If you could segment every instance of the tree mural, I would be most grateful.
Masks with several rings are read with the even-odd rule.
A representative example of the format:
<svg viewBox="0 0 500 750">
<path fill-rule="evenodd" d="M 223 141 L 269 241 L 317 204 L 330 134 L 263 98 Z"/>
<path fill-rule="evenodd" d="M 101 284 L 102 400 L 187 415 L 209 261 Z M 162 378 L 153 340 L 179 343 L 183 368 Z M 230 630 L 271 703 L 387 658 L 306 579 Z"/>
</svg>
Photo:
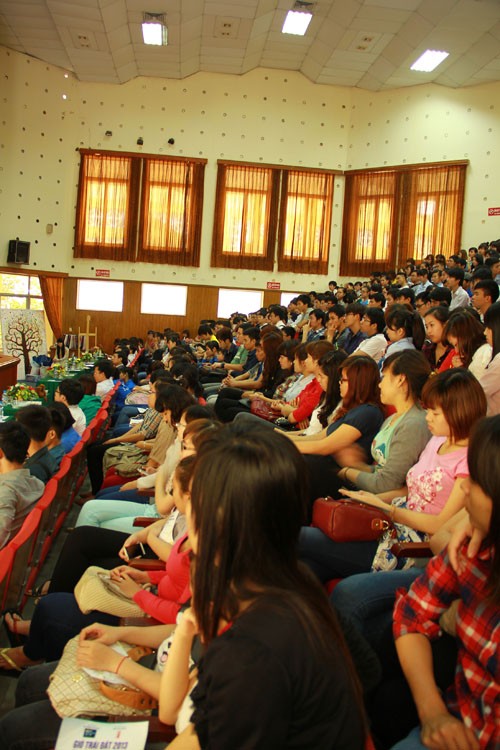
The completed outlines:
<svg viewBox="0 0 500 750">
<path fill-rule="evenodd" d="M 37 311 L 25 310 L 2 310 L 2 323 L 4 351 L 10 355 L 19 357 L 23 360 L 25 374 L 29 374 L 31 370 L 31 357 L 45 351 L 45 336 L 43 314 Z"/>
</svg>

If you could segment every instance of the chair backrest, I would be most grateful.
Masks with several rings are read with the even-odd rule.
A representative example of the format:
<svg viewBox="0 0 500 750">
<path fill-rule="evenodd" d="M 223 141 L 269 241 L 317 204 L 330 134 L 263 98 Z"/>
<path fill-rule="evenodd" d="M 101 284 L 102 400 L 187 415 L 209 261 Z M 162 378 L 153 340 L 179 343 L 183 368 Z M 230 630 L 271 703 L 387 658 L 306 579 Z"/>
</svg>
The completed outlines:
<svg viewBox="0 0 500 750">
<path fill-rule="evenodd" d="M 8 590 L 5 597 L 5 607 L 12 607 L 19 608 L 22 600 L 30 568 L 30 565 L 39 530 L 42 513 L 41 509 L 37 505 L 28 515 L 25 519 L 21 528 L 8 544 L 13 551 L 13 558 L 7 584 Z"/>
<path fill-rule="evenodd" d="M 8 544 L 0 550 L 0 606 L 3 611 L 6 597 L 8 592 L 8 582 L 12 568 L 12 566 L 14 555 L 14 549 Z"/>
</svg>

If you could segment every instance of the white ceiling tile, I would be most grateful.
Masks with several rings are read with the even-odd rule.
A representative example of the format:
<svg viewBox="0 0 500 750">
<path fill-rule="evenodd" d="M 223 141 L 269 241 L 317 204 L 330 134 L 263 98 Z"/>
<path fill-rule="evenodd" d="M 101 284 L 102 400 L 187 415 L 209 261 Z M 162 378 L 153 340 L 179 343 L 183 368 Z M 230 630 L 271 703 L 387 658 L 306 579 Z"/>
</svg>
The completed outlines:
<svg viewBox="0 0 500 750">
<path fill-rule="evenodd" d="M 0 0 L 0 43 L 73 70 L 80 80 L 125 81 L 139 74 L 179 78 L 203 69 L 238 74 L 256 67 L 301 70 L 310 80 L 380 90 L 398 86 L 410 86 L 433 80 L 440 85 L 470 85 L 483 80 L 499 80 L 500 0 L 318 0 L 311 25 L 304 38 L 281 34 L 281 25 L 292 0 L 117 0 Z M 150 50 L 142 42 L 141 23 L 144 10 L 167 14 L 169 44 L 167 48 Z M 428 45 L 450 50 L 450 57 L 432 74 L 415 74 L 405 69 Z M 227 20 L 235 19 L 230 38 L 216 33 Z M 91 49 L 82 49 L 80 36 L 86 39 Z"/>
<path fill-rule="evenodd" d="M 418 9 L 418 14 L 433 24 L 437 24 L 441 19 L 449 17 L 453 14 L 458 0 L 439 0 L 438 2 L 435 0 L 423 0 Z"/>
<path fill-rule="evenodd" d="M 420 4 L 421 0 L 365 0 L 365 4 L 368 6 L 372 6 L 388 8 L 402 10 L 411 11 L 415 11 Z"/>
</svg>

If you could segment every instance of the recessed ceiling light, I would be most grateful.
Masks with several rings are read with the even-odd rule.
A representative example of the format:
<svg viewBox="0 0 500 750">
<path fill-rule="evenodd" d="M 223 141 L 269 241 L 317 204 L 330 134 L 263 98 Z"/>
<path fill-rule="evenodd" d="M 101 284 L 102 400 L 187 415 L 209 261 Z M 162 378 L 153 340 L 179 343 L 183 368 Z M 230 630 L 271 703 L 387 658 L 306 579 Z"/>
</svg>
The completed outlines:
<svg viewBox="0 0 500 750">
<path fill-rule="evenodd" d="M 143 17 L 142 28 L 143 40 L 146 45 L 167 46 L 167 28 L 164 14 L 157 14 L 144 12 Z"/>
<path fill-rule="evenodd" d="M 442 62 L 449 56 L 449 53 L 445 51 L 427 50 L 411 65 L 411 70 L 427 72 L 431 72 Z"/>
<path fill-rule="evenodd" d="M 294 11 L 290 10 L 287 14 L 284 24 L 282 28 L 282 33 L 304 36 L 306 32 L 313 15 L 307 12 Z"/>
</svg>

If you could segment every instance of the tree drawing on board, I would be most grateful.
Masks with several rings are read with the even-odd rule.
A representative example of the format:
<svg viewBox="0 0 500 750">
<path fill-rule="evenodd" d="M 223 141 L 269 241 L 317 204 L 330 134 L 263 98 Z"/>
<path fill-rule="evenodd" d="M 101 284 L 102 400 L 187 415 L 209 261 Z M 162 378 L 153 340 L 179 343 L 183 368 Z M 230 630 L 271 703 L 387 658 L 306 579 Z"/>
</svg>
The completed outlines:
<svg viewBox="0 0 500 750">
<path fill-rule="evenodd" d="M 10 355 L 20 357 L 23 364 L 24 373 L 29 374 L 31 370 L 31 360 L 33 356 L 45 352 L 46 347 L 45 340 L 45 330 L 43 314 L 41 311 L 25 310 L 1 310 L 2 322 L 2 334 L 4 351 Z"/>
</svg>

